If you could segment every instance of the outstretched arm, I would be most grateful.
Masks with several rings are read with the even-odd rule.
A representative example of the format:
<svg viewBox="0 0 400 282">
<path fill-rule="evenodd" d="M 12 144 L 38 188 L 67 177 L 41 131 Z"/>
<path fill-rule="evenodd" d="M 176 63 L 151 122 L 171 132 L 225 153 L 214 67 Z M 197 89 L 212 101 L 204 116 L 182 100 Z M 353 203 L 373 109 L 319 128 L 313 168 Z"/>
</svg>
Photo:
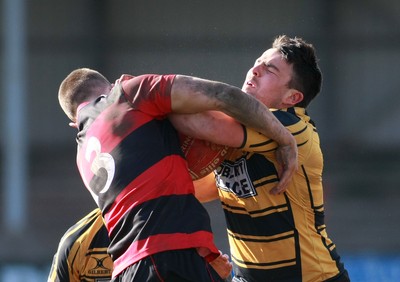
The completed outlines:
<svg viewBox="0 0 400 282">
<path fill-rule="evenodd" d="M 271 193 L 276 194 L 283 192 L 288 185 L 292 176 L 297 169 L 297 146 L 294 138 L 291 134 L 275 117 L 266 106 L 251 96 L 241 91 L 239 88 L 218 82 L 191 77 L 179 75 L 175 78 L 171 91 L 172 103 L 172 111 L 175 113 L 197 113 L 212 110 L 222 111 L 248 127 L 252 128 L 277 142 L 279 146 L 277 150 L 278 162 L 281 166 L 280 181 L 273 189 Z"/>
<path fill-rule="evenodd" d="M 182 134 L 202 140 L 206 140 L 212 143 L 237 148 L 241 147 L 244 143 L 245 137 L 244 135 L 245 131 L 242 125 L 230 116 L 218 111 L 208 111 L 195 114 L 173 114 L 169 115 L 169 119 L 177 130 Z"/>
<path fill-rule="evenodd" d="M 221 111 L 232 117 L 239 122 L 262 133 L 272 139 L 281 145 L 286 145 L 296 151 L 295 141 L 293 137 L 269 110 L 266 106 L 253 97 L 243 92 L 238 88 L 224 83 L 186 76 L 178 75 L 175 79 L 171 89 L 172 103 L 172 109 L 174 113 L 197 113 L 209 110 L 214 110 Z"/>
</svg>

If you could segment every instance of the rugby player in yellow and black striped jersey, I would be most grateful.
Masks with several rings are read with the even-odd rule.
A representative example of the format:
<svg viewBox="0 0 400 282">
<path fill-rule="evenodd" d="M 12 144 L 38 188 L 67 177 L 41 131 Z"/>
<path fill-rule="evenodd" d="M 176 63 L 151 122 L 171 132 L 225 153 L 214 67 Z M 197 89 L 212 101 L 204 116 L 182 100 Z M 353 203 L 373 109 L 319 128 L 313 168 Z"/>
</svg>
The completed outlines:
<svg viewBox="0 0 400 282">
<path fill-rule="evenodd" d="M 57 251 L 53 259 L 52 265 L 48 279 L 48 282 L 78 282 L 82 281 L 93 282 L 101 282 L 110 281 L 113 268 L 113 262 L 107 251 L 109 243 L 109 238 L 102 216 L 100 209 L 95 209 L 75 224 L 69 228 L 60 241 Z"/>
<path fill-rule="evenodd" d="M 285 111 L 275 111 L 276 115 L 290 130 L 297 139 L 299 151 L 299 168 L 290 185 L 285 192 L 279 195 L 270 195 L 270 189 L 278 179 L 278 175 L 273 154 L 275 144 L 255 135 L 249 136 L 245 148 L 259 153 L 245 153 L 224 162 L 216 172 L 216 177 L 221 201 L 226 217 L 228 229 L 228 235 L 235 272 L 249 281 L 325 281 L 340 274 L 344 270 L 334 244 L 328 237 L 324 220 L 324 213 L 322 179 L 323 159 L 319 144 L 319 137 L 304 108 L 290 108 Z M 263 280 L 263 277 L 271 277 L 267 280 Z"/>
<path fill-rule="evenodd" d="M 205 202 L 219 197 L 225 214 L 234 275 L 233 281 L 241 282 L 318 281 L 350 281 L 335 245 L 328 236 L 324 220 L 324 210 L 322 176 L 323 168 L 323 157 L 320 147 L 320 140 L 315 126 L 305 109 L 320 91 L 322 79 L 322 75 L 317 63 L 314 47 L 300 38 L 290 38 L 286 36 L 279 36 L 274 41 L 272 47 L 264 52 L 248 72 L 242 90 L 257 98 L 274 111 L 275 115 L 295 137 L 298 145 L 298 170 L 286 190 L 281 193 L 275 193 L 273 189 L 279 179 L 279 166 L 277 161 L 276 146 L 273 141 L 259 134 L 246 129 L 247 139 L 242 149 L 233 151 L 230 157 L 223 162 L 214 173 L 198 181 L 195 185 L 198 199 Z M 235 132 L 240 132 L 240 127 L 227 124 L 216 129 L 215 134 L 235 136 Z M 202 131 L 207 122 L 202 120 Z"/>
</svg>

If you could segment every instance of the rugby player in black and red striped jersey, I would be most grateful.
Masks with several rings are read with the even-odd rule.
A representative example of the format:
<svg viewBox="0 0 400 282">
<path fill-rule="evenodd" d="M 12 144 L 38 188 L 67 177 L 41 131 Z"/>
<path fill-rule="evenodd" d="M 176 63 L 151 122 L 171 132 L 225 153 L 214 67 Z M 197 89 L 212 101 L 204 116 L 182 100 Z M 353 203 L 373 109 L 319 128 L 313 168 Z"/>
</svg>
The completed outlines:
<svg viewBox="0 0 400 282">
<path fill-rule="evenodd" d="M 235 87 L 218 82 L 180 75 L 146 75 L 134 76 L 124 75 L 113 84 L 97 71 L 85 68 L 72 71 L 60 85 L 59 100 L 61 107 L 77 129 L 77 164 L 84 183 L 102 212 L 110 239 L 109 251 L 114 262 L 113 281 L 217 281 L 221 279 L 208 264 L 222 257 L 214 244 L 208 214 L 195 197 L 193 184 L 179 142 L 177 132 L 166 116 L 172 113 L 194 113 L 211 110 L 222 111 L 247 126 L 251 127 L 275 140 L 280 145 L 278 151 L 282 158 L 281 165 L 285 168 L 278 186 L 286 186 L 297 167 L 297 150 L 294 139 L 264 105 Z M 226 267 L 217 272 L 223 277 L 229 274 L 230 265 L 225 258 Z M 239 148 L 241 142 L 232 145 Z"/>
</svg>

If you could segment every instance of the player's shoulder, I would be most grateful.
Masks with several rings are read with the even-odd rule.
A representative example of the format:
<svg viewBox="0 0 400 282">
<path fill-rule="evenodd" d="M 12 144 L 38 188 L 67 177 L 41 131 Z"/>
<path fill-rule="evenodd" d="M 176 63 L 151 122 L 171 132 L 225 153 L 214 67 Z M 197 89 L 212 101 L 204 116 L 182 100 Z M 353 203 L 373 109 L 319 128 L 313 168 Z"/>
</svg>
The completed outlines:
<svg viewBox="0 0 400 282">
<path fill-rule="evenodd" d="M 61 240 L 62 245 L 63 245 L 67 248 L 69 248 L 77 242 L 79 238 L 82 240 L 82 236 L 85 236 L 85 234 L 90 234 L 90 230 L 94 228 L 97 228 L 95 223 L 99 221 L 102 221 L 101 213 L 100 209 L 96 208 L 70 227 L 68 229 L 64 234 Z M 100 226 L 103 224 L 99 224 Z"/>
<path fill-rule="evenodd" d="M 120 85 L 121 89 L 128 101 L 132 103 L 135 101 L 149 100 L 153 100 L 157 97 L 170 96 L 164 94 L 169 94 L 171 90 L 175 75 L 149 74 L 141 74 L 143 75 L 133 76 L 128 79 L 121 82 Z"/>
<path fill-rule="evenodd" d="M 300 108 L 296 108 L 292 107 L 293 108 L 290 108 L 274 110 L 272 112 L 277 119 L 285 126 L 290 126 L 299 122 L 300 120 L 301 122 L 301 112 Z"/>
<path fill-rule="evenodd" d="M 176 75 L 172 74 L 171 75 L 159 74 L 139 74 L 141 75 L 133 76 L 123 76 L 123 79 L 117 80 L 117 83 L 121 84 L 124 88 L 128 88 L 133 86 L 131 85 L 141 85 L 141 87 L 143 87 L 147 85 L 153 85 L 159 83 L 163 83 L 167 81 L 171 83 L 174 79 Z"/>
</svg>

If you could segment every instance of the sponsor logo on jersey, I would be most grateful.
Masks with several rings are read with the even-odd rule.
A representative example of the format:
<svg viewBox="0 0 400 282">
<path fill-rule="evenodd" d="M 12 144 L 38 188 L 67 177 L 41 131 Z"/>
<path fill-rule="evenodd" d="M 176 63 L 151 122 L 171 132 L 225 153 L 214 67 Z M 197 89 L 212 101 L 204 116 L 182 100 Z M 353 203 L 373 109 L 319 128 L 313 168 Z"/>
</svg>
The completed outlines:
<svg viewBox="0 0 400 282">
<path fill-rule="evenodd" d="M 241 158 L 233 163 L 229 162 L 223 162 L 217 170 L 216 176 L 216 180 L 219 187 L 222 190 L 233 193 L 240 198 L 246 198 L 257 195 L 257 193 L 253 185 L 248 173 L 246 163 L 244 158 Z"/>
<path fill-rule="evenodd" d="M 96 260 L 96 266 L 88 271 L 89 274 L 94 275 L 111 275 L 111 270 L 108 268 L 104 266 L 104 261 L 109 258 L 108 256 L 101 258 L 97 258 L 92 256 L 92 258 Z"/>
</svg>

